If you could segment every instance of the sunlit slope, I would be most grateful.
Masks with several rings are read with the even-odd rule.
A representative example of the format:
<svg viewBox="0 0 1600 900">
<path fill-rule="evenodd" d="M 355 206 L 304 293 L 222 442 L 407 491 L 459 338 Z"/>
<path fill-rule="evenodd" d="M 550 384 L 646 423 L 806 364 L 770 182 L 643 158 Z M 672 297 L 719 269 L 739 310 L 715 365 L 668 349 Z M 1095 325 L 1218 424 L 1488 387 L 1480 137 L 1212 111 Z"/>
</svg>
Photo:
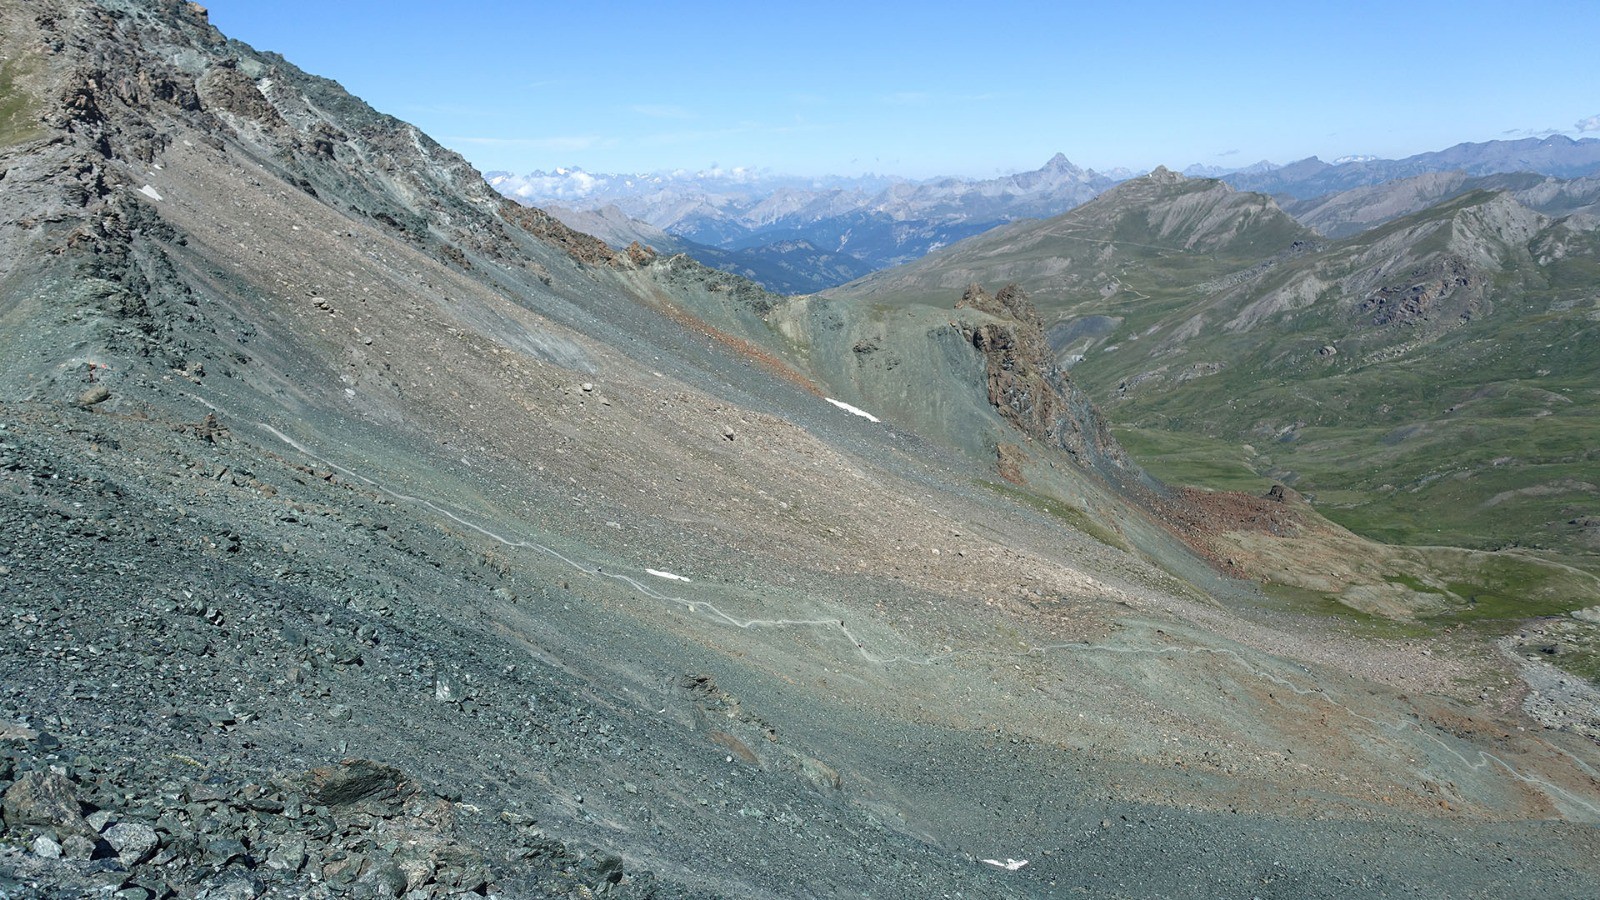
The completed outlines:
<svg viewBox="0 0 1600 900">
<path fill-rule="evenodd" d="M 1325 241 L 1296 225 L 1264 196 L 1234 192 L 1217 181 L 1185 180 L 1158 171 L 1053 220 L 1021 224 L 974 239 L 903 269 L 873 275 L 838 292 L 854 302 L 892 306 L 932 303 L 958 282 L 1013 279 L 1031 290 L 1059 359 L 1112 419 L 1142 462 L 1167 479 L 1254 490 L 1280 480 L 1313 495 L 1324 512 L 1364 534 L 1397 542 L 1492 547 L 1515 543 L 1550 548 L 1574 560 L 1593 560 L 1597 542 L 1595 466 L 1600 264 L 1594 220 L 1580 215 L 1551 221 L 1498 193 L 1472 192 L 1340 242 Z"/>
</svg>

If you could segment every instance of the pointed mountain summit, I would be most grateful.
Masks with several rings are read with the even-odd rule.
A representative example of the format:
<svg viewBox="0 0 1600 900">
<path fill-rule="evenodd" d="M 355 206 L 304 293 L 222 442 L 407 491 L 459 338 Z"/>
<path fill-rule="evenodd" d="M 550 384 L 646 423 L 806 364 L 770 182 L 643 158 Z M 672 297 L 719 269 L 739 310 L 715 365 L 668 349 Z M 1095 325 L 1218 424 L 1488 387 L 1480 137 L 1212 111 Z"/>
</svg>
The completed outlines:
<svg viewBox="0 0 1600 900">
<path fill-rule="evenodd" d="M 555 203 L 583 214 L 613 205 L 629 216 L 689 242 L 684 249 L 703 263 L 756 278 L 772 289 L 788 293 L 807 293 L 840 284 L 863 274 L 919 258 L 928 252 L 1010 221 L 1054 215 L 1083 202 L 1116 183 L 1114 179 L 1078 167 L 1058 152 L 1039 169 L 988 179 L 942 178 L 921 182 L 900 179 L 885 185 L 867 179 L 809 184 L 791 177 L 753 177 L 737 184 L 724 179 L 602 175 L 491 175 L 491 183 L 504 194 L 526 204 Z M 813 249 L 816 267 L 809 269 L 786 257 L 791 248 L 803 244 Z"/>
<path fill-rule="evenodd" d="M 1024 172 L 1011 176 L 1011 180 L 1023 191 L 1037 191 L 1046 186 L 1057 187 L 1091 181 L 1096 178 L 1095 174 L 1087 171 L 1074 164 L 1063 154 L 1058 152 L 1039 169 L 1029 172 Z"/>
<path fill-rule="evenodd" d="M 1144 276 L 1121 271 L 1128 264 L 1176 290 L 1189 283 L 1199 282 L 1317 239 L 1315 234 L 1293 220 L 1265 195 L 1237 191 L 1218 179 L 1187 179 L 1163 167 L 1122 183 L 1066 213 L 1046 220 L 1020 222 L 980 235 L 905 266 L 873 274 L 835 291 L 840 296 L 867 299 L 926 296 L 973 282 L 990 283 L 1003 274 L 1029 290 L 1048 321 L 1062 309 L 1099 297 L 1112 284 Z"/>
</svg>

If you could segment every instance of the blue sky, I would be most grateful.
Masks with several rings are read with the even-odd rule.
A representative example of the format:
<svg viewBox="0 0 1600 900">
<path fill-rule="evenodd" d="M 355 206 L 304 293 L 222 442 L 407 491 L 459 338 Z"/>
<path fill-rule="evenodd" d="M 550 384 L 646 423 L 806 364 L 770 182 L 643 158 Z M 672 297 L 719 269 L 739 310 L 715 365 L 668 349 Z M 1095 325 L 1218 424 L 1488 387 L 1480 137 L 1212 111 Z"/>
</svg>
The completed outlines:
<svg viewBox="0 0 1600 900">
<path fill-rule="evenodd" d="M 745 166 L 795 174 L 987 175 L 1036 168 L 1058 150 L 1085 168 L 1226 165 L 1360 154 L 1399 157 L 1463 142 L 1543 135 L 1600 136 L 1600 5 L 1592 0 L 1297 3 L 945 3 L 548 3 L 331 0 L 208 0 L 212 21 L 227 34 L 337 81 L 381 110 L 412 122 L 483 169 L 519 172 L 575 165 L 597 173 Z"/>
</svg>

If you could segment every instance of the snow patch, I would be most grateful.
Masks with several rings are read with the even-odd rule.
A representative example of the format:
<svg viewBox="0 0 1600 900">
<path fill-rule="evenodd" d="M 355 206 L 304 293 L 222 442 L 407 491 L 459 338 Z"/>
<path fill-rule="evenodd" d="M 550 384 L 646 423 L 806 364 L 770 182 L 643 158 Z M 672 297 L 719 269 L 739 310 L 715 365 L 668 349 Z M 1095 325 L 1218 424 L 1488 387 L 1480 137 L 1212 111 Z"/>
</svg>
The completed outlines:
<svg viewBox="0 0 1600 900">
<path fill-rule="evenodd" d="M 867 419 L 872 422 L 877 423 L 881 421 L 879 418 L 859 408 L 847 403 L 831 398 L 825 398 L 825 400 L 839 408 L 853 414 Z"/>
<path fill-rule="evenodd" d="M 652 576 L 669 580 L 684 582 L 690 582 L 689 578 L 666 571 L 647 568 L 645 571 Z"/>
<path fill-rule="evenodd" d="M 985 859 L 981 861 L 992 866 L 1003 869 L 1007 871 L 1016 871 L 1028 865 L 1029 860 L 1019 860 L 1008 858 L 1003 862 L 993 859 Z"/>
<path fill-rule="evenodd" d="M 163 198 L 153 186 L 147 184 L 139 189 L 140 193 L 155 201 L 161 201 Z"/>
</svg>

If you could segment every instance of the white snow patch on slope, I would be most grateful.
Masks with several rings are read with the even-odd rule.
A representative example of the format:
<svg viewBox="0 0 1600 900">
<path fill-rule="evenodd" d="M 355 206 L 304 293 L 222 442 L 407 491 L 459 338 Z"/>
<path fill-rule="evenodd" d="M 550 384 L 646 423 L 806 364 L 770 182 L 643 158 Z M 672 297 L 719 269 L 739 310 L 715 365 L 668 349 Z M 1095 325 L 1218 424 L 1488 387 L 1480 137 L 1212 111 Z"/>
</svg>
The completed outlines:
<svg viewBox="0 0 1600 900">
<path fill-rule="evenodd" d="M 152 186 L 147 184 L 139 189 L 139 193 L 143 194 L 153 200 L 160 201 L 163 199 L 157 190 Z"/>
<path fill-rule="evenodd" d="M 669 580 L 685 582 L 690 582 L 689 578 L 666 571 L 651 569 L 648 568 L 644 571 L 653 576 Z"/>
<path fill-rule="evenodd" d="M 831 398 L 824 398 L 831 404 L 850 413 L 867 419 L 872 422 L 876 423 L 881 421 L 879 418 L 850 404 Z"/>
<path fill-rule="evenodd" d="M 1016 871 L 1030 864 L 1028 860 L 1019 860 L 1008 858 L 1004 863 L 994 859 L 985 859 L 981 862 L 1010 871 Z"/>
</svg>

